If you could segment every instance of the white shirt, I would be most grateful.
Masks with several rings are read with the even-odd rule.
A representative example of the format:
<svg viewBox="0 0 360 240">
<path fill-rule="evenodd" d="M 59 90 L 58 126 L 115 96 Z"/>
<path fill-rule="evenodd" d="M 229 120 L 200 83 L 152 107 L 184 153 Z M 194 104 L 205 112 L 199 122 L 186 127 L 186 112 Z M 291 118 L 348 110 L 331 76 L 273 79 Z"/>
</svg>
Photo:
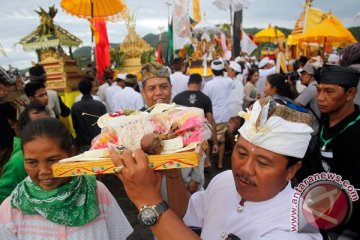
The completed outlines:
<svg viewBox="0 0 360 240">
<path fill-rule="evenodd" d="M 105 104 L 107 108 L 108 112 L 116 112 L 113 100 L 113 96 L 118 92 L 122 91 L 123 89 L 119 86 L 117 84 L 113 84 L 113 85 L 105 89 Z"/>
<path fill-rule="evenodd" d="M 271 199 L 263 202 L 252 202 L 246 201 L 243 206 L 240 205 L 241 197 L 236 189 L 232 171 L 228 170 L 215 176 L 205 191 L 200 191 L 193 194 L 190 199 L 187 211 L 183 220 L 187 226 L 202 227 L 201 239 L 216 240 L 223 239 L 221 234 L 234 234 L 241 239 L 252 240 L 267 239 L 310 239 L 322 239 L 321 235 L 317 233 L 298 233 L 290 232 L 291 200 L 294 192 L 289 182 L 286 188 Z"/>
<path fill-rule="evenodd" d="M 264 97 L 264 93 L 265 83 L 268 75 L 276 73 L 276 68 L 275 66 L 269 69 L 259 69 L 259 78 L 256 84 L 256 85 L 261 97 Z"/>
<path fill-rule="evenodd" d="M 97 95 L 101 100 L 101 101 L 105 103 L 105 90 L 109 87 L 111 86 L 106 82 L 104 83 L 99 87 Z M 110 85 L 116 84 L 116 82 L 114 82 Z"/>
<path fill-rule="evenodd" d="M 203 91 L 207 96 L 211 99 L 213 108 L 213 114 L 216 124 L 229 122 L 230 114 L 229 109 L 226 107 L 227 99 L 229 96 L 232 89 L 235 89 L 235 85 L 234 81 L 227 77 L 219 76 L 215 76 L 213 79 L 208 81 L 205 85 Z"/>
<path fill-rule="evenodd" d="M 57 92 L 53 90 L 46 90 L 48 96 L 48 100 L 47 109 L 48 107 L 50 117 L 56 118 L 56 115 L 60 115 L 61 111 L 60 107 L 60 103 L 59 101 Z"/>
<path fill-rule="evenodd" d="M 184 75 L 182 72 L 177 71 L 177 72 L 174 73 L 170 75 L 170 78 L 172 86 L 172 95 L 171 99 L 172 99 L 178 94 L 186 90 L 188 90 L 188 86 L 189 76 Z"/>
<path fill-rule="evenodd" d="M 144 107 L 144 102 L 142 97 L 140 93 L 136 92 L 133 88 L 129 87 L 125 87 L 122 91 L 116 92 L 114 96 L 113 95 L 114 109 L 116 111 L 120 109 L 130 109 L 139 110 Z"/>
<path fill-rule="evenodd" d="M 243 104 L 244 92 L 243 80 L 243 76 L 240 74 L 238 74 L 234 80 L 235 88 L 231 90 L 230 94 L 227 100 L 227 105 L 229 109 L 230 113 L 230 117 L 238 116 L 238 113 L 243 110 L 242 108 Z"/>
</svg>

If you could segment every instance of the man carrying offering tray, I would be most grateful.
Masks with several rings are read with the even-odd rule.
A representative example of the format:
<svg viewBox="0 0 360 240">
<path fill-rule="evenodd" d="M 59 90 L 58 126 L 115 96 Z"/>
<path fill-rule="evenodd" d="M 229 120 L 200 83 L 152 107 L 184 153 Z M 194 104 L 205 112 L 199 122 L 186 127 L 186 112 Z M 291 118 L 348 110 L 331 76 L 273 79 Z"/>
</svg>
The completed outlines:
<svg viewBox="0 0 360 240">
<path fill-rule="evenodd" d="M 122 182 L 129 197 L 139 210 L 139 219 L 141 223 L 150 227 L 157 239 L 210 239 L 323 239 L 316 229 L 312 232 L 290 232 L 291 197 L 294 191 L 291 186 L 290 181 L 301 166 L 301 161 L 307 150 L 312 133 L 310 116 L 276 103 L 272 98 L 266 98 L 256 102 L 250 112 L 243 112 L 239 115 L 245 119 L 245 123 L 239 130 L 239 136 L 231 157 L 232 163 L 232 170 L 222 172 L 213 179 L 205 191 L 200 191 L 190 195 L 184 187 L 180 170 L 153 171 L 148 166 L 148 159 L 142 150 L 126 151 L 120 156 L 116 151 L 111 150 L 110 155 L 118 170 L 117 175 Z M 163 175 L 166 177 L 170 209 L 160 193 L 160 188 Z M 200 237 L 188 228 L 197 230 Z"/>
</svg>

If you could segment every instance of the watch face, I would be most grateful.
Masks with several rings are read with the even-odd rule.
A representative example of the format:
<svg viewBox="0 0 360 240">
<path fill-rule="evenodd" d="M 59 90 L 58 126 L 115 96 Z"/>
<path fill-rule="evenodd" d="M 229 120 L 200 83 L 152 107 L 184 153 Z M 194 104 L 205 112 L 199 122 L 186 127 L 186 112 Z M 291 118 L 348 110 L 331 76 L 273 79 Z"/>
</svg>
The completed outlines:
<svg viewBox="0 0 360 240">
<path fill-rule="evenodd" d="M 139 221 L 145 225 L 150 226 L 156 223 L 157 219 L 158 219 L 158 215 L 156 211 L 154 209 L 150 208 L 146 208 L 142 209 L 139 215 Z"/>
</svg>

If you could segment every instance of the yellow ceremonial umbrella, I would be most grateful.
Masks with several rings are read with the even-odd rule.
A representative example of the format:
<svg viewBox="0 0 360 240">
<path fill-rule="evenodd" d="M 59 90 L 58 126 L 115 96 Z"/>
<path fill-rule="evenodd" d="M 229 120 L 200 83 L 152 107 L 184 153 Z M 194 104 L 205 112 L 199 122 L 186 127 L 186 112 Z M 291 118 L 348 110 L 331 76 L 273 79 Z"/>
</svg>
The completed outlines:
<svg viewBox="0 0 360 240">
<path fill-rule="evenodd" d="M 293 45 L 297 45 L 298 43 L 300 34 L 292 34 L 288 35 L 288 37 L 286 43 L 288 46 Z"/>
<path fill-rule="evenodd" d="M 272 27 L 270 24 L 269 27 L 263 30 L 262 30 L 255 34 L 253 39 L 255 43 L 259 43 L 263 42 L 272 43 L 276 42 L 278 44 L 284 40 L 285 40 L 285 35 L 276 27 Z"/>
<path fill-rule="evenodd" d="M 119 0 L 61 0 L 61 7 L 67 12 L 73 15 L 78 17 L 83 18 L 94 20 L 115 20 L 120 17 L 121 11 L 127 7 Z"/>
<path fill-rule="evenodd" d="M 98 41 L 98 33 L 96 29 L 93 24 L 94 21 L 105 20 L 116 20 L 121 18 L 123 12 L 126 8 L 126 5 L 121 2 L 121 0 L 61 0 L 61 6 L 64 10 L 72 15 L 82 18 L 85 18 L 89 20 L 91 28 L 91 41 L 93 46 L 93 37 L 95 32 L 96 41 Z"/>
<path fill-rule="evenodd" d="M 305 42 L 310 43 L 318 43 L 327 44 L 339 43 L 344 44 L 351 44 L 357 42 L 355 38 L 349 30 L 342 25 L 339 21 L 334 18 L 330 17 L 325 19 L 320 23 L 312 28 L 308 31 L 299 37 L 299 43 Z"/>
</svg>

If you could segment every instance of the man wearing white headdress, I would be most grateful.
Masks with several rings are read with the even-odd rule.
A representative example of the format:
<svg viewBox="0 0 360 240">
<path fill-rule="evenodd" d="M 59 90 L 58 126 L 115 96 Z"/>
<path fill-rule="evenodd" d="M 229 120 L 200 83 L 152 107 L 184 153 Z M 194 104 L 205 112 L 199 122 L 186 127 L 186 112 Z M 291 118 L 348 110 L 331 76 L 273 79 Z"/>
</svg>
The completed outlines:
<svg viewBox="0 0 360 240">
<path fill-rule="evenodd" d="M 329 55 L 327 61 L 327 63 L 325 64 L 330 65 L 335 65 L 339 66 L 340 64 L 340 58 L 336 51 L 335 51 Z"/>
<path fill-rule="evenodd" d="M 115 109 L 115 104 L 113 98 L 114 95 L 115 97 L 115 94 L 123 90 L 125 86 L 126 73 L 121 73 L 119 74 L 118 74 L 116 79 L 115 81 L 116 83 L 105 89 L 105 101 L 106 107 L 108 112 L 114 112 L 118 110 L 119 109 Z"/>
<path fill-rule="evenodd" d="M 228 73 L 228 77 L 232 78 L 234 80 L 235 88 L 231 90 L 230 94 L 227 99 L 227 104 L 226 104 L 230 112 L 230 117 L 231 117 L 228 122 L 227 131 L 229 135 L 230 133 L 231 139 L 231 140 L 235 139 L 233 137 L 234 132 L 240 127 L 241 120 L 238 114 L 242 110 L 244 95 L 244 88 L 243 81 L 242 68 L 239 64 L 234 61 L 230 61 L 227 71 Z"/>
<path fill-rule="evenodd" d="M 227 98 L 229 97 L 231 90 L 235 88 L 235 84 L 233 80 L 229 78 L 224 76 L 225 65 L 223 60 L 216 60 L 211 63 L 211 68 L 214 76 L 213 79 L 207 82 L 204 87 L 203 92 L 211 99 L 213 108 L 213 114 L 216 125 L 217 131 L 217 139 L 219 147 L 218 154 L 218 158 L 217 169 L 223 169 L 223 160 L 225 149 L 225 134 L 228 120 L 230 119 L 230 110 L 226 107 L 227 103 Z"/>
<path fill-rule="evenodd" d="M 291 207 L 291 201 L 294 191 L 291 186 L 290 181 L 301 166 L 301 161 L 307 150 L 311 136 L 312 130 L 310 126 L 311 117 L 306 113 L 298 112 L 285 106 L 277 104 L 271 97 L 256 101 L 252 110 L 240 114 L 245 120 L 244 125 L 239 129 L 240 134 L 232 154 L 232 170 L 222 172 L 212 179 L 206 190 L 197 192 L 190 196 L 184 188 L 179 170 L 169 170 L 165 172 L 168 180 L 170 209 L 162 208 L 161 214 L 154 219 L 151 229 L 158 239 L 185 239 L 189 240 L 198 239 L 214 240 L 225 239 L 323 239 L 316 229 L 312 232 L 291 232 L 290 227 Z M 162 201 L 159 188 L 162 173 L 143 166 L 147 166 L 148 162 L 144 152 L 137 150 L 134 158 L 130 151 L 123 154 L 123 159 L 113 151 L 110 153 L 115 166 L 126 165 L 118 176 L 122 181 L 130 198 L 140 210 L 143 206 L 155 205 Z M 182 206 L 184 215 L 182 222 L 173 211 L 174 207 L 178 210 Z M 196 235 L 190 229 L 197 230 L 200 236 Z M 131 176 L 140 176 L 135 178 Z"/>
<path fill-rule="evenodd" d="M 275 65 L 271 65 L 269 57 L 265 57 L 259 62 L 258 66 L 259 70 L 259 78 L 256 84 L 256 85 L 261 97 L 264 97 L 264 91 L 266 79 L 268 75 L 276 73 L 276 69 Z"/>
</svg>

